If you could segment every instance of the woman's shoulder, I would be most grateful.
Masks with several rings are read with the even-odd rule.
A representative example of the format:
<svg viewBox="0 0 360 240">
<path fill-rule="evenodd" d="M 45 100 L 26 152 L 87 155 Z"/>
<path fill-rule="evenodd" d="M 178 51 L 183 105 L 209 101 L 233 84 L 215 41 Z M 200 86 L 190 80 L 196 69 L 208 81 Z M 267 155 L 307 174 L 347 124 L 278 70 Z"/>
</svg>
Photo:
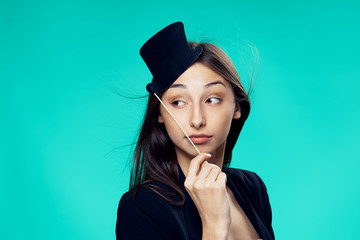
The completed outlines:
<svg viewBox="0 0 360 240">
<path fill-rule="evenodd" d="M 260 198 L 267 198 L 267 190 L 265 185 L 263 181 L 258 174 L 252 171 L 236 168 L 229 168 L 227 167 L 222 170 L 227 174 L 227 177 L 232 179 L 235 185 L 239 185 L 246 188 L 255 195 L 256 195 Z"/>
<path fill-rule="evenodd" d="M 243 180 L 248 180 L 253 181 L 255 182 L 262 181 L 258 174 L 252 171 L 247 170 L 243 169 L 226 167 L 222 169 L 226 174 L 231 176 L 232 177 L 237 178 Z"/>
<path fill-rule="evenodd" d="M 166 235 L 167 236 L 171 236 L 175 233 L 181 234 L 181 232 L 177 226 L 181 226 L 181 206 L 172 204 L 159 195 L 156 191 L 157 188 L 159 193 L 163 194 L 165 192 L 160 189 L 171 190 L 171 188 L 165 184 L 157 182 L 154 182 L 150 184 L 143 184 L 137 188 L 133 188 L 123 194 L 119 202 L 117 214 L 117 233 L 120 234 L 121 230 L 127 227 L 131 227 L 131 222 L 137 225 L 136 223 L 143 222 L 143 229 L 148 229 L 145 231 L 155 231 Z M 153 186 L 153 189 L 149 188 Z"/>
<path fill-rule="evenodd" d="M 157 215 L 167 209 L 172 211 L 176 209 L 176 207 L 164 198 L 172 199 L 170 200 L 176 200 L 170 196 L 171 193 L 176 194 L 175 190 L 174 190 L 165 184 L 157 182 L 151 182 L 153 183 L 144 184 L 133 188 L 123 194 L 119 202 L 119 209 L 124 208 L 128 209 L 135 208 L 144 213 L 152 216 Z"/>
<path fill-rule="evenodd" d="M 170 203 L 163 197 L 173 200 L 179 200 L 179 197 L 174 197 L 171 195 L 176 195 L 177 193 L 175 190 L 166 184 L 156 181 L 145 183 L 131 189 L 123 194 L 120 200 L 120 204 L 124 203 L 135 205 L 140 207 L 145 206 L 155 206 L 161 204 L 165 204 Z"/>
</svg>

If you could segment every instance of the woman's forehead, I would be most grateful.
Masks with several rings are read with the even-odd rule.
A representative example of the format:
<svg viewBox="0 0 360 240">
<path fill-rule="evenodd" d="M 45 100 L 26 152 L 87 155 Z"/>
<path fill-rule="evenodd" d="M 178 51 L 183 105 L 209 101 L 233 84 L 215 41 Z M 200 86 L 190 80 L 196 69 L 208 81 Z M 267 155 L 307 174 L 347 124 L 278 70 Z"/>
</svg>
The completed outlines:
<svg viewBox="0 0 360 240">
<path fill-rule="evenodd" d="M 217 73 L 210 68 L 205 65 L 201 63 L 196 63 L 191 66 L 181 75 L 179 77 L 169 88 L 177 88 L 188 89 L 196 87 L 197 88 L 206 88 L 217 85 L 223 86 L 226 88 L 231 87 L 230 83 Z"/>
</svg>

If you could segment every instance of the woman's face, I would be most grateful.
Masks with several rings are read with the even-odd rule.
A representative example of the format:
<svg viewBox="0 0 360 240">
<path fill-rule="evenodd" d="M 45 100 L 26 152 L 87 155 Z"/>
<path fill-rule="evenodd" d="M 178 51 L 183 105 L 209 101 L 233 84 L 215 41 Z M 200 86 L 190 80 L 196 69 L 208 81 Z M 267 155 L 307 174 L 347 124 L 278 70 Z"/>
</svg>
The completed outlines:
<svg viewBox="0 0 360 240">
<path fill-rule="evenodd" d="M 166 90 L 162 96 L 162 100 L 167 107 L 200 151 L 213 154 L 218 152 L 220 149 L 224 149 L 231 124 L 233 118 L 240 118 L 240 110 L 235 103 L 233 89 L 228 81 L 205 65 L 200 63 L 196 63 L 191 66 Z M 169 114 L 164 107 L 160 104 L 160 114 L 158 121 L 164 124 L 170 138 L 174 143 L 177 156 L 180 154 L 192 157 L 196 156 L 197 152 Z"/>
</svg>

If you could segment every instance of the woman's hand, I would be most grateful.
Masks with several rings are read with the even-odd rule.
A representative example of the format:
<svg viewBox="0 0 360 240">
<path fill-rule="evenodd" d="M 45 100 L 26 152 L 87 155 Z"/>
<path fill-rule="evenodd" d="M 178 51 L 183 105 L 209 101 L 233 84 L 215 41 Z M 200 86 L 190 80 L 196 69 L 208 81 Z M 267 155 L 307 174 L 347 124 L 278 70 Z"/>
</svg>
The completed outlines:
<svg viewBox="0 0 360 240">
<path fill-rule="evenodd" d="M 210 158 L 211 154 L 202 153 L 191 160 L 187 176 L 184 183 L 185 188 L 189 194 L 198 210 L 203 226 L 203 238 L 210 239 L 204 236 L 206 235 L 217 240 L 216 236 L 222 236 L 227 237 L 229 231 L 231 220 L 229 200 L 226 189 L 226 176 L 217 165 L 209 163 L 206 160 Z"/>
</svg>

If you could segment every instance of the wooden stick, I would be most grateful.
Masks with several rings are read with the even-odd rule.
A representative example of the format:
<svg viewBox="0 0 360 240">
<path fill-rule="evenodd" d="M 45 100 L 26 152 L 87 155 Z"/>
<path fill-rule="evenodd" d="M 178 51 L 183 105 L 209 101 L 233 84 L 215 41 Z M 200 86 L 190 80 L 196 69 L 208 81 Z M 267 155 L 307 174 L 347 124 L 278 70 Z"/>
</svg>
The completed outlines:
<svg viewBox="0 0 360 240">
<path fill-rule="evenodd" d="M 154 94 L 163 106 L 174 120 L 179 127 L 185 135 L 195 149 L 200 155 L 200 152 L 192 141 L 181 126 L 175 118 L 171 113 L 169 110 L 158 96 L 155 92 Z"/>
</svg>

